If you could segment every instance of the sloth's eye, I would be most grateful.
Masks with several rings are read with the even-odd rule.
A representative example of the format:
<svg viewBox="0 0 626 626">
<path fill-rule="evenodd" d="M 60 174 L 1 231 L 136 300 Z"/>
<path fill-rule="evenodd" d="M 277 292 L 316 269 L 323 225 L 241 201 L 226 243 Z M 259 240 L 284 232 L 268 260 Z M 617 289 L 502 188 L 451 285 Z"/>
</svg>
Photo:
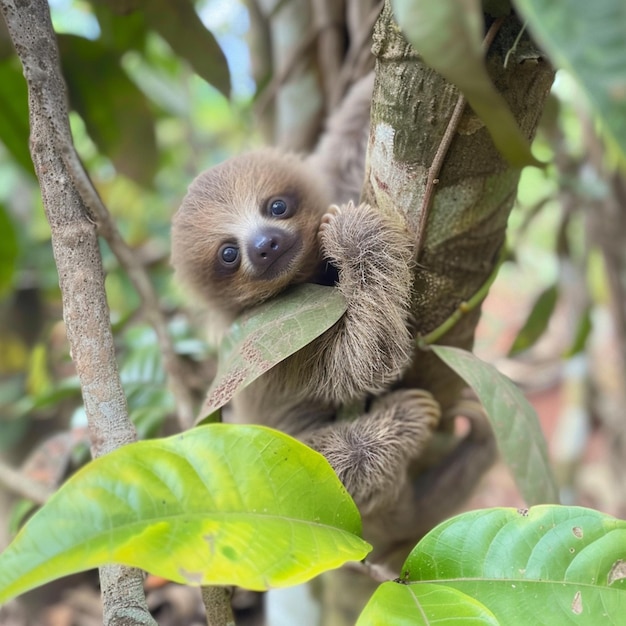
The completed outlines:
<svg viewBox="0 0 626 626">
<path fill-rule="evenodd" d="M 227 265 L 232 265 L 236 263 L 239 258 L 239 251 L 238 247 L 231 244 L 225 244 L 220 248 L 219 253 L 219 257 L 222 262 Z"/>
<path fill-rule="evenodd" d="M 271 201 L 270 206 L 270 212 L 272 216 L 283 216 L 287 211 L 287 203 L 282 198 L 278 198 Z"/>
</svg>

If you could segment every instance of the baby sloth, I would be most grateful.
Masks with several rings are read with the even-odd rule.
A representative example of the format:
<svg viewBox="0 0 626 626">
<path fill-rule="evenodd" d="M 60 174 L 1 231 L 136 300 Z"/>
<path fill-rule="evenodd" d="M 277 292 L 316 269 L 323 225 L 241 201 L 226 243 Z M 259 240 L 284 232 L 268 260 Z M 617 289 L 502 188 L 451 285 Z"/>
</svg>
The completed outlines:
<svg viewBox="0 0 626 626">
<path fill-rule="evenodd" d="M 276 295 L 292 285 L 307 282 L 336 284 L 347 301 L 347 310 L 340 320 L 320 337 L 260 377 L 233 399 L 224 416 L 228 422 L 265 424 L 291 434 L 323 453 L 365 516 L 367 532 L 367 516 L 384 510 L 387 515 L 407 492 L 408 466 L 422 451 L 439 419 L 439 406 L 428 392 L 409 389 L 389 391 L 412 360 L 414 342 L 408 323 L 412 284 L 413 238 L 400 214 L 383 211 L 365 204 L 332 206 L 325 182 L 307 160 L 272 149 L 264 149 L 229 160 L 201 174 L 193 182 L 173 221 L 173 262 L 178 276 L 208 305 L 210 325 L 219 335 L 245 310 Z M 337 410 L 344 404 L 368 406 L 368 411 L 351 420 L 337 420 Z"/>
</svg>

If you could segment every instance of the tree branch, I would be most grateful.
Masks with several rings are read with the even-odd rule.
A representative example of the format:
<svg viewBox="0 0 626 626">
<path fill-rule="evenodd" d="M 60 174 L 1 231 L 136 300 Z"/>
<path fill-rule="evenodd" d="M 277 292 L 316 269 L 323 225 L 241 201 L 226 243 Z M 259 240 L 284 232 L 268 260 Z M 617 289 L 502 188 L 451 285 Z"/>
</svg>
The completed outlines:
<svg viewBox="0 0 626 626">
<path fill-rule="evenodd" d="M 201 588 L 202 597 L 206 610 L 207 626 L 235 626 L 234 618 L 231 605 L 231 589 L 225 587 L 215 586 L 206 586 Z"/>
<path fill-rule="evenodd" d="M 143 312 L 147 320 L 155 330 L 162 355 L 170 389 L 174 396 L 180 425 L 184 429 L 192 427 L 195 417 L 194 402 L 190 391 L 184 380 L 184 366 L 176 353 L 168 331 L 165 317 L 162 313 L 156 293 L 145 268 L 138 260 L 134 252 L 122 238 L 108 210 L 102 201 L 84 169 L 73 144 L 69 127 L 64 132 L 55 119 L 52 115 L 50 119 L 54 128 L 54 139 L 55 146 L 62 158 L 68 174 L 87 211 L 88 219 L 98 225 L 98 233 L 106 240 L 117 259 L 126 272 L 141 299 Z"/>
<path fill-rule="evenodd" d="M 31 479 L 21 472 L 11 467 L 0 459 L 0 483 L 10 491 L 20 496 L 28 499 L 40 505 L 45 503 L 52 493 L 50 489 L 40 482 Z"/>
<path fill-rule="evenodd" d="M 469 107 L 465 108 L 455 132 L 448 133 L 449 146 L 437 153 L 448 127 L 453 110 L 459 103 L 458 90 L 428 66 L 403 37 L 387 0 L 375 29 L 373 49 L 377 64 L 373 101 L 364 200 L 374 205 L 403 213 L 420 242 L 419 264 L 415 273 L 413 312 L 417 333 L 424 336 L 436 329 L 485 285 L 497 263 L 505 235 L 507 220 L 515 198 L 520 171 L 510 166 L 497 151 L 485 126 Z M 502 22 L 495 22 L 484 44 L 490 48 L 485 62 L 493 82 L 500 88 L 525 137 L 533 137 L 553 76 L 553 70 L 538 51 L 529 63 L 529 51 L 534 51 L 532 42 L 526 41 L 524 54 L 511 52 L 508 67 L 504 68 L 504 59 L 519 33 L 519 24 L 513 16 Z M 431 391 L 445 410 L 455 403 L 464 384 L 429 352 L 420 352 L 402 383 Z M 477 306 L 451 327 L 442 339 L 445 344 L 470 349 L 481 308 Z M 430 188 L 432 199 L 425 197 Z"/>
<path fill-rule="evenodd" d="M 94 213 L 101 204 L 81 166 L 71 144 L 65 85 L 60 70 L 58 48 L 51 22 L 48 4 L 45 0 L 22 2 L 15 0 L 0 0 L 0 6 L 16 51 L 21 61 L 28 86 L 31 133 L 30 143 L 31 153 L 41 188 L 44 208 L 50 226 L 53 251 L 59 275 L 65 323 L 72 356 L 79 377 L 90 433 L 93 457 L 100 456 L 136 439 L 135 429 L 130 421 L 117 366 L 104 285 L 104 275 L 94 221 Z M 147 608 L 143 591 L 142 572 L 114 565 L 100 569 L 102 586 L 105 624 L 156 625 Z M 68 160 L 79 164 L 79 175 L 68 166 Z M 96 206 L 88 208 L 82 194 Z"/>
</svg>

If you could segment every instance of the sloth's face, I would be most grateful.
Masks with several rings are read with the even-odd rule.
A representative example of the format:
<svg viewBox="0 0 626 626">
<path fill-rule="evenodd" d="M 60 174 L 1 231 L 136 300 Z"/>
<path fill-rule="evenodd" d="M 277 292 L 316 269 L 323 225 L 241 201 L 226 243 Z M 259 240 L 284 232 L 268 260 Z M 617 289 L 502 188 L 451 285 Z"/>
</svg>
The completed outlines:
<svg viewBox="0 0 626 626">
<path fill-rule="evenodd" d="M 321 189 L 322 185 L 298 158 L 292 155 L 283 155 L 274 150 L 260 150 L 225 162 L 201 174 L 192 184 L 173 222 L 173 263 L 180 275 L 215 307 L 232 312 L 238 312 L 278 293 L 291 284 L 305 282 L 313 277 L 320 263 L 318 232 L 320 220 L 329 205 Z"/>
</svg>

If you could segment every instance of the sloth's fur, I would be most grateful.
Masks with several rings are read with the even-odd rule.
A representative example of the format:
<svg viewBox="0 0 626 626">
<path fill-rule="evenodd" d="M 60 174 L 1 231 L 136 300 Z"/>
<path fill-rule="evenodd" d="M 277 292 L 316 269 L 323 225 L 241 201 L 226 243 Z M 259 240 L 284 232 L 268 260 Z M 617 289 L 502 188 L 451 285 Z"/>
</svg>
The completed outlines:
<svg viewBox="0 0 626 626">
<path fill-rule="evenodd" d="M 365 516 L 367 535 L 367 519 L 383 512 L 387 518 L 408 492 L 408 468 L 425 447 L 440 417 L 439 405 L 428 392 L 411 389 L 389 391 L 413 359 L 414 341 L 409 324 L 415 243 L 402 215 L 357 203 L 364 172 L 363 160 L 372 80 L 370 76 L 355 88 L 331 123 L 316 152 L 308 159 L 274 149 L 264 149 L 236 157 L 202 173 L 194 180 L 173 221 L 173 262 L 178 277 L 204 301 L 213 330 L 220 334 L 242 312 L 300 282 L 327 282 L 329 266 L 348 305 L 344 316 L 319 338 L 260 377 L 235 397 L 226 415 L 227 421 L 265 424 L 293 434 L 325 455 Z M 359 402 L 370 409 L 353 420 L 336 420 L 339 407 Z M 272 264 L 259 256 L 260 242 L 277 242 Z M 237 262 L 225 263 L 220 255 L 225 246 L 238 249 Z M 271 207 L 277 198 L 288 207 L 283 215 L 273 215 Z"/>
</svg>

